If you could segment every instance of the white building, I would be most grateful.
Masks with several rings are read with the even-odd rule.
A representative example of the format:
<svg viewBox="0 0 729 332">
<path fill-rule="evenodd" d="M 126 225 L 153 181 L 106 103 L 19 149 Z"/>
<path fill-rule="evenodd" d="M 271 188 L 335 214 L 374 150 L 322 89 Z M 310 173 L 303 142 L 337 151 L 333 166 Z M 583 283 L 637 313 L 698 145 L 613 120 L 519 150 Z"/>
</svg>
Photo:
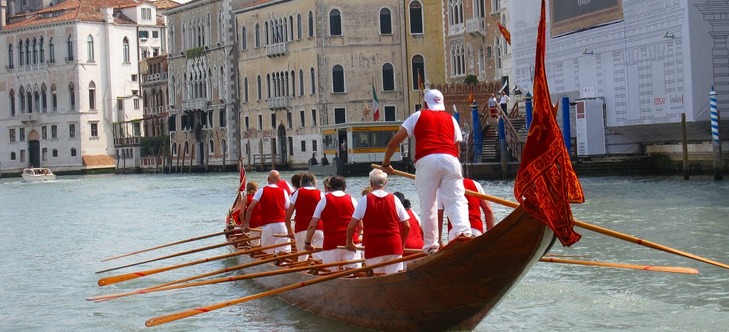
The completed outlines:
<svg viewBox="0 0 729 332">
<path fill-rule="evenodd" d="M 0 72 L 0 95 L 6 110 L 0 114 L 0 165 L 3 171 L 18 171 L 31 165 L 49 167 L 55 170 L 68 171 L 114 167 L 116 161 L 112 135 L 112 123 L 142 117 L 142 109 L 139 94 L 138 62 L 139 58 L 138 31 L 141 24 L 153 34 L 162 35 L 157 27 L 156 8 L 150 3 L 131 0 L 67 0 L 36 11 L 9 16 L 0 31 L 0 39 L 4 52 L 5 67 Z"/>
<path fill-rule="evenodd" d="M 700 0 L 670 1 L 616 0 L 612 1 L 582 1 L 576 6 L 571 2 L 549 2 L 547 17 L 547 75 L 553 97 L 567 96 L 573 101 L 588 100 L 593 107 L 586 107 L 583 126 L 585 137 L 601 130 L 606 131 L 591 148 L 583 151 L 585 155 L 598 154 L 628 154 L 650 152 L 651 145 L 680 142 L 682 133 L 680 125 L 682 112 L 686 114 L 689 141 L 706 142 L 711 141 L 709 95 L 713 85 L 719 99 L 719 108 L 727 119 L 729 104 L 729 49 L 727 45 L 729 8 L 724 1 Z M 510 0 L 510 27 L 512 38 L 515 82 L 521 87 L 532 87 L 535 43 L 540 8 L 537 1 L 529 0 Z M 582 129 L 572 126 L 572 137 Z M 578 149 L 584 143 L 577 134 Z"/>
</svg>

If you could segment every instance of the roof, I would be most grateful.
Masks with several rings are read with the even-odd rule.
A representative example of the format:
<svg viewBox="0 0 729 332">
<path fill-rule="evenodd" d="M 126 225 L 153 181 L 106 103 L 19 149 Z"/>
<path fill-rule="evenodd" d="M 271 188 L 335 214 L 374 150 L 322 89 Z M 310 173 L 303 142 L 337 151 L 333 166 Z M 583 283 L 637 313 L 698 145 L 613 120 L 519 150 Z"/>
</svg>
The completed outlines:
<svg viewBox="0 0 729 332">
<path fill-rule="evenodd" d="M 112 156 L 108 155 L 82 155 L 83 165 L 87 168 L 97 168 L 110 167 L 114 167 L 116 163 L 116 159 Z"/>
<path fill-rule="evenodd" d="M 176 7 L 181 5 L 181 3 L 171 0 L 155 0 L 157 1 L 152 1 L 152 3 L 157 9 L 162 10 L 163 10 Z"/>
<path fill-rule="evenodd" d="M 105 17 L 102 8 L 111 8 L 120 9 L 138 6 L 146 1 L 140 0 L 66 0 L 54 6 L 45 8 L 34 12 L 24 13 L 13 16 L 11 20 L 21 19 L 16 22 L 9 23 L 3 28 L 6 30 L 57 22 L 75 21 L 94 22 L 104 22 Z M 119 24 L 134 24 L 133 20 L 115 11 L 114 16 L 114 23 Z"/>
</svg>

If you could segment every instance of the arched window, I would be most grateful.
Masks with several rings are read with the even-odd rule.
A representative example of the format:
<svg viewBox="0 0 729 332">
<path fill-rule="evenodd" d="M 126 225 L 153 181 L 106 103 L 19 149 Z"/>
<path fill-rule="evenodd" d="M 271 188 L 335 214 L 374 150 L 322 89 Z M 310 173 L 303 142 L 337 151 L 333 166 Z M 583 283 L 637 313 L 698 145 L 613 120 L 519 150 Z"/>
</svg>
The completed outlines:
<svg viewBox="0 0 729 332">
<path fill-rule="evenodd" d="M 45 63 L 45 58 L 44 41 L 44 37 L 41 36 L 40 38 L 39 51 L 39 63 Z"/>
<path fill-rule="evenodd" d="M 409 6 L 410 26 L 410 34 L 423 34 L 423 16 L 422 3 L 419 1 L 412 1 Z"/>
<path fill-rule="evenodd" d="M 302 39 L 303 30 L 302 29 L 302 18 L 300 13 L 298 14 L 297 15 L 297 39 L 300 40 Z"/>
<path fill-rule="evenodd" d="M 394 70 L 392 64 L 388 63 L 385 63 L 382 68 L 382 78 L 383 90 L 386 91 L 394 91 L 395 89 L 394 78 Z"/>
<path fill-rule="evenodd" d="M 74 59 L 73 54 L 73 44 L 72 37 L 70 34 L 67 39 L 67 54 L 66 61 L 73 61 Z"/>
<path fill-rule="evenodd" d="M 10 157 L 11 160 L 16 160 L 16 152 L 11 152 Z"/>
<path fill-rule="evenodd" d="M 211 138 L 209 141 L 209 154 L 214 154 L 215 150 L 215 145 L 213 140 Z"/>
<path fill-rule="evenodd" d="M 13 64 L 14 58 L 13 49 L 13 45 L 12 43 L 8 45 L 8 68 L 10 69 L 14 67 Z"/>
<path fill-rule="evenodd" d="M 76 148 L 71 148 L 70 152 L 71 154 L 71 156 L 75 156 L 77 155 L 77 151 Z"/>
<path fill-rule="evenodd" d="M 49 40 L 49 62 L 51 63 L 55 63 L 55 47 L 53 39 L 53 37 L 52 36 Z"/>
<path fill-rule="evenodd" d="M 270 74 L 268 74 L 266 75 L 267 81 L 267 98 L 270 99 L 271 97 L 271 78 Z"/>
<path fill-rule="evenodd" d="M 289 16 L 289 20 L 287 23 L 289 27 L 289 34 L 286 39 L 287 41 L 295 39 L 294 38 L 294 21 L 293 16 Z"/>
<path fill-rule="evenodd" d="M 261 77 L 259 74 L 257 77 L 257 100 L 261 100 L 262 98 L 262 86 Z"/>
<path fill-rule="evenodd" d="M 332 69 L 332 78 L 333 92 L 336 93 L 341 93 L 345 92 L 345 88 L 344 73 L 343 67 L 340 65 L 335 65 Z"/>
<path fill-rule="evenodd" d="M 93 62 L 94 60 L 94 41 L 92 36 L 88 34 L 87 39 L 87 61 L 89 62 Z"/>
<path fill-rule="evenodd" d="M 91 81 L 88 88 L 89 96 L 88 100 L 89 104 L 89 109 L 91 110 L 95 110 L 96 108 L 96 89 L 95 82 Z"/>
<path fill-rule="evenodd" d="M 72 82 L 70 83 L 69 84 L 69 100 L 70 110 L 75 110 L 76 103 L 75 100 L 75 88 L 73 82 Z"/>
<path fill-rule="evenodd" d="M 51 86 L 51 102 L 52 110 L 53 112 L 57 112 L 58 102 L 55 83 L 52 83 Z"/>
<path fill-rule="evenodd" d="M 303 69 L 300 69 L 299 72 L 299 95 L 302 96 L 304 95 L 304 76 Z"/>
<path fill-rule="evenodd" d="M 313 37 L 314 35 L 314 18 L 313 13 L 314 12 L 310 11 L 308 13 L 308 37 Z"/>
<path fill-rule="evenodd" d="M 25 44 L 25 64 L 27 65 L 31 65 L 31 57 L 30 40 L 27 38 L 26 37 Z"/>
<path fill-rule="evenodd" d="M 387 8 L 382 8 L 379 15 L 380 21 L 380 34 L 387 35 L 392 34 L 392 30 L 391 13 L 389 9 Z"/>
<path fill-rule="evenodd" d="M 23 42 L 21 39 L 18 44 L 19 56 L 19 66 L 23 66 L 24 64 L 24 55 Z"/>
<path fill-rule="evenodd" d="M 311 67 L 310 69 L 310 73 L 311 95 L 316 94 L 316 84 L 315 71 L 313 67 Z"/>
<path fill-rule="evenodd" d="M 37 64 L 38 62 L 38 49 L 37 40 L 34 36 L 33 40 L 32 53 L 32 62 L 33 64 Z"/>
<path fill-rule="evenodd" d="M 47 113 L 48 112 L 47 95 L 47 88 L 44 82 L 41 87 L 41 110 L 43 113 Z"/>
<path fill-rule="evenodd" d="M 294 96 L 296 95 L 296 85 L 295 70 L 291 70 L 290 75 L 291 73 L 291 88 L 290 93 L 287 93 L 287 95 Z"/>
<path fill-rule="evenodd" d="M 264 27 L 265 45 L 270 45 L 269 30 L 269 24 L 268 22 L 264 22 Z"/>
<path fill-rule="evenodd" d="M 178 143 L 174 142 L 172 144 L 172 155 L 177 155 L 177 144 Z"/>
<path fill-rule="evenodd" d="M 130 56 L 129 41 L 127 37 L 124 37 L 123 40 L 123 62 L 126 63 L 130 63 Z"/>
<path fill-rule="evenodd" d="M 243 26 L 241 32 L 241 49 L 243 50 L 247 49 L 247 30 L 245 26 Z"/>
<path fill-rule="evenodd" d="M 341 18 L 341 14 L 339 10 L 338 9 L 334 9 L 330 11 L 329 16 L 329 30 L 331 36 L 341 36 L 342 34 Z"/>
<path fill-rule="evenodd" d="M 243 96 L 244 102 L 246 102 L 246 104 L 249 100 L 249 88 L 248 81 L 247 77 L 244 77 Z"/>
<path fill-rule="evenodd" d="M 11 117 L 15 116 L 16 111 L 15 110 L 15 93 L 14 89 L 11 89 L 9 92 L 9 101 L 10 115 Z"/>
<path fill-rule="evenodd" d="M 418 80 L 419 76 L 424 83 L 426 79 L 425 75 L 424 62 L 424 58 L 420 55 L 416 55 L 411 59 L 412 85 L 412 90 L 418 90 L 419 86 Z"/>
<path fill-rule="evenodd" d="M 258 48 L 261 46 L 260 43 L 260 25 L 257 23 L 255 26 L 255 47 Z"/>
<path fill-rule="evenodd" d="M 21 114 L 25 113 L 25 91 L 24 87 L 21 86 L 19 90 L 19 94 L 20 112 Z"/>
</svg>

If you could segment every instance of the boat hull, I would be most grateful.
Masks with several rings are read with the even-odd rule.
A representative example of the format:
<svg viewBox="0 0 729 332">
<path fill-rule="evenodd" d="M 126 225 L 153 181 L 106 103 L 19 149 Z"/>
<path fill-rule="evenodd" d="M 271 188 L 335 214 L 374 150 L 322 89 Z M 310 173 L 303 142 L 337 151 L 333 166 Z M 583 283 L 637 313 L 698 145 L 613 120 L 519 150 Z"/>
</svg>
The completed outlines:
<svg viewBox="0 0 729 332">
<path fill-rule="evenodd" d="M 56 175 L 52 173 L 50 169 L 44 168 L 25 168 L 21 174 L 24 181 L 27 182 L 34 182 L 51 181 L 56 180 Z"/>
<path fill-rule="evenodd" d="M 289 303 L 319 315 L 364 328 L 391 331 L 432 331 L 473 329 L 501 300 L 547 250 L 554 240 L 554 233 L 519 207 L 493 229 L 481 236 L 467 241 L 453 242 L 438 253 L 407 264 L 407 272 L 375 277 L 357 278 L 341 278 L 311 285 L 279 294 L 280 298 Z M 254 279 L 254 282 L 268 290 L 311 280 L 317 277 L 304 273 L 293 273 L 278 276 Z M 280 269 L 273 264 L 263 264 L 246 270 L 246 274 Z M 239 258 L 243 262 L 250 262 L 252 258 L 245 256 Z"/>
</svg>

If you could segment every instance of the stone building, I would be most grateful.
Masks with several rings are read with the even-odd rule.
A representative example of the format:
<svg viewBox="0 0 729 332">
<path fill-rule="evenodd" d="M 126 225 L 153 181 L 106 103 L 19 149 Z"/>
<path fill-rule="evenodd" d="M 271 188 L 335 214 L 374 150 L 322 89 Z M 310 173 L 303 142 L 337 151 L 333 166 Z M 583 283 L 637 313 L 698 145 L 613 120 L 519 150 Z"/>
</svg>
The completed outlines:
<svg viewBox="0 0 729 332">
<path fill-rule="evenodd" d="M 195 0 L 166 11 L 169 35 L 168 77 L 169 123 L 172 166 L 176 167 L 184 165 L 206 170 L 211 166 L 233 166 L 238 164 L 240 153 L 240 140 L 235 67 L 238 53 L 234 51 L 234 38 L 232 9 L 230 0 Z"/>
<path fill-rule="evenodd" d="M 410 59 L 406 57 L 404 16 L 406 11 L 405 2 L 392 0 L 380 1 L 375 5 L 367 2 L 347 2 L 324 0 L 295 0 L 291 1 L 247 1 L 235 9 L 239 59 L 238 63 L 241 111 L 242 138 L 247 164 L 270 164 L 275 157 L 275 163 L 294 166 L 306 164 L 313 154 L 336 148 L 341 142 L 322 142 L 319 126 L 347 123 L 375 121 L 373 100 L 376 94 L 380 109 L 379 121 L 403 120 L 411 111 L 408 101 L 412 86 L 408 71 Z"/>
<path fill-rule="evenodd" d="M 8 15 L 7 7 L 20 8 L 19 1 L 9 1 L 8 7 L 3 0 L 3 16 L 0 40 L 4 50 L 4 70 L 0 70 L 0 93 L 7 106 L 0 116 L 0 164 L 3 170 L 20 170 L 31 165 L 49 167 L 59 171 L 76 171 L 100 167 L 107 168 L 114 167 L 116 152 L 113 145 L 112 124 L 123 119 L 142 118 L 142 107 L 139 101 L 138 52 L 137 30 L 140 25 L 156 25 L 155 7 L 149 3 L 130 0 L 68 0 L 55 4 L 31 1 L 37 10 Z"/>
</svg>

